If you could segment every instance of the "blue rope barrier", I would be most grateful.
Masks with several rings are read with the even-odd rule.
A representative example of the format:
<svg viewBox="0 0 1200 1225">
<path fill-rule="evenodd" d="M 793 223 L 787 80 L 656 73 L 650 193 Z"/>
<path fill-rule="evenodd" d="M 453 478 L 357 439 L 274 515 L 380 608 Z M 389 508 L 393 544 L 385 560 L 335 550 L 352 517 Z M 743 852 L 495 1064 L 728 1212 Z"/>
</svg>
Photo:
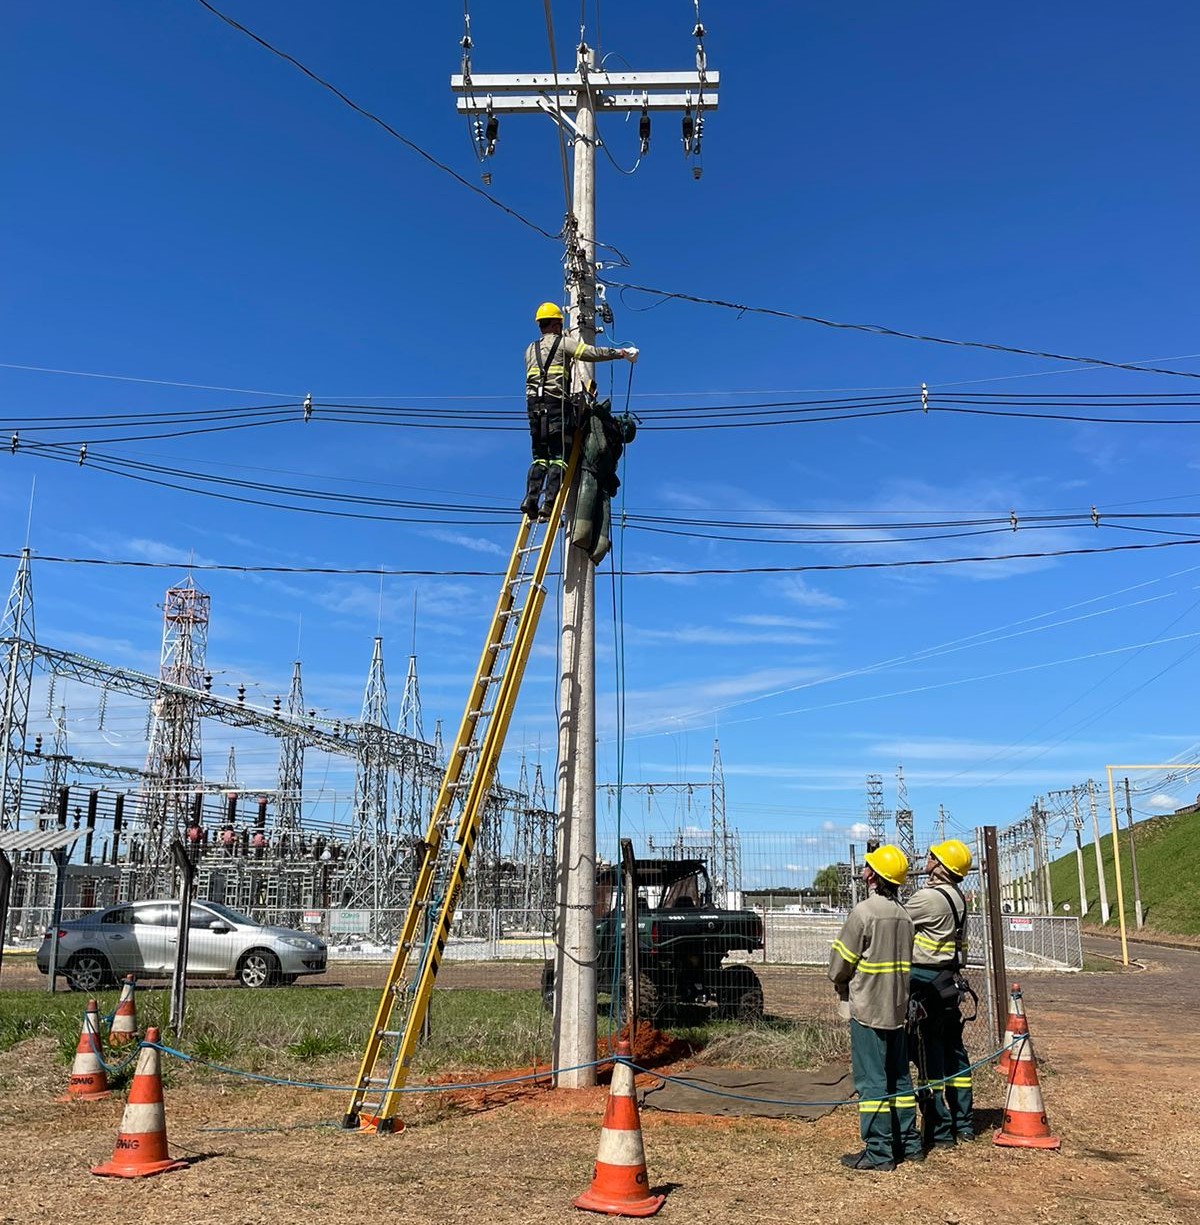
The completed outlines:
<svg viewBox="0 0 1200 1225">
<path fill-rule="evenodd" d="M 453 1082 L 373 1090 L 382 1094 L 416 1094 L 489 1089 L 541 1080 L 555 1075 L 618 1062 L 626 1064 L 635 1071 L 650 1075 L 666 1083 L 677 1083 L 710 1095 L 745 1102 L 797 1108 L 837 1108 L 855 1104 L 855 1097 L 833 1101 L 801 1101 L 744 1095 L 703 1085 L 693 1080 L 663 1074 L 635 1063 L 629 1057 L 616 1055 L 611 1057 L 577 1065 L 499 1079 L 470 1082 Z M 361 1088 L 356 1085 L 337 1085 L 324 1082 L 296 1080 L 247 1071 L 201 1059 L 162 1043 L 150 1043 L 142 1041 L 138 1048 L 149 1046 L 184 1063 L 206 1068 L 221 1074 L 272 1086 L 300 1088 L 324 1092 L 355 1093 Z M 992 1062 L 1005 1052 L 1026 1041 L 1028 1035 L 1019 1035 L 992 1053 L 954 1074 L 960 1076 Z M 945 1077 L 922 1086 L 923 1090 L 943 1088 L 952 1077 Z M 880 1100 L 888 1100 L 902 1095 L 898 1092 L 880 1096 Z"/>
</svg>

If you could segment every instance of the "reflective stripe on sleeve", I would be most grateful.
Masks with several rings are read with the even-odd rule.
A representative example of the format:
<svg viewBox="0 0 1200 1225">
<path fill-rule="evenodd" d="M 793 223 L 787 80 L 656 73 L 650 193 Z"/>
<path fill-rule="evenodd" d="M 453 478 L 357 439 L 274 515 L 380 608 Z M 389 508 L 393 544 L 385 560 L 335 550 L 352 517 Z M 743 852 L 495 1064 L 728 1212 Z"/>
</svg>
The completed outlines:
<svg viewBox="0 0 1200 1225">
<path fill-rule="evenodd" d="M 833 951 L 849 964 L 856 967 L 860 962 L 862 955 L 851 952 L 839 939 L 835 939 L 832 944 Z"/>
</svg>

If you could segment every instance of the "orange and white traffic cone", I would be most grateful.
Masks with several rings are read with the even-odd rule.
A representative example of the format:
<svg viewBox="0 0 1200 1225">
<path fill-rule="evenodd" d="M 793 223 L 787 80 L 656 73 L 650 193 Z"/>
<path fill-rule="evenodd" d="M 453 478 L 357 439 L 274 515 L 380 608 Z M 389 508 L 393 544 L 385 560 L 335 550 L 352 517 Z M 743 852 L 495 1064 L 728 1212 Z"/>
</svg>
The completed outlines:
<svg viewBox="0 0 1200 1225">
<path fill-rule="evenodd" d="M 157 1028 L 147 1030 L 145 1042 L 140 1052 L 121 1122 L 112 1159 L 91 1168 L 91 1174 L 126 1178 L 143 1177 L 184 1168 L 189 1164 L 184 1160 L 172 1160 L 169 1155 L 166 1131 L 159 1053 L 156 1045 L 159 1035 Z"/>
<path fill-rule="evenodd" d="M 136 1041 L 138 1034 L 135 995 L 135 977 L 129 974 L 123 981 L 120 995 L 109 1032 L 108 1041 L 111 1046 L 120 1046 Z"/>
<path fill-rule="evenodd" d="M 1008 1082 L 1001 1129 L 994 1134 L 993 1142 L 1000 1146 L 1058 1150 L 1061 1145 L 1061 1139 L 1051 1133 L 1037 1071 L 1037 1066 L 1031 1041 L 1027 1033 L 1023 1037 L 1018 1036 L 1010 1058 Z"/>
<path fill-rule="evenodd" d="M 576 1208 L 619 1216 L 647 1217 L 656 1213 L 665 1201 L 665 1195 L 650 1195 L 640 1121 L 636 1102 L 630 1043 L 620 1040 L 617 1050 L 591 1187 L 572 1202 Z"/>
<path fill-rule="evenodd" d="M 1009 1067 L 1014 1039 L 1021 1034 L 1029 1034 L 1023 1007 L 1023 1001 L 1020 984 L 1013 983 L 1010 997 L 1010 1007 L 1003 1040 L 1003 1047 L 998 1064 L 998 1071 L 1006 1078 L 1009 1073 Z"/>
<path fill-rule="evenodd" d="M 67 1091 L 58 1100 L 62 1102 L 102 1100 L 110 1096 L 105 1068 L 101 1057 L 100 1030 L 97 1000 L 91 999 L 87 1004 L 83 1019 L 80 1037 L 68 1082 Z"/>
</svg>

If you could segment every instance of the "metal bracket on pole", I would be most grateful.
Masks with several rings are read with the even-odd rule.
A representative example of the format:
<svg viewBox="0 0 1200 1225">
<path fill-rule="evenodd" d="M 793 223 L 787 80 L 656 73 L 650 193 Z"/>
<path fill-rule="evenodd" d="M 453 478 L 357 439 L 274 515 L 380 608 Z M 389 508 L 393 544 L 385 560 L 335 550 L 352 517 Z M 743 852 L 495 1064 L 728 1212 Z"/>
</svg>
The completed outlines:
<svg viewBox="0 0 1200 1225">
<path fill-rule="evenodd" d="M 539 95 L 536 100 L 537 107 L 542 110 L 555 122 L 570 133 L 573 139 L 583 140 L 590 144 L 594 142 L 583 134 L 573 120 L 567 116 L 559 105 L 543 95 Z"/>
</svg>

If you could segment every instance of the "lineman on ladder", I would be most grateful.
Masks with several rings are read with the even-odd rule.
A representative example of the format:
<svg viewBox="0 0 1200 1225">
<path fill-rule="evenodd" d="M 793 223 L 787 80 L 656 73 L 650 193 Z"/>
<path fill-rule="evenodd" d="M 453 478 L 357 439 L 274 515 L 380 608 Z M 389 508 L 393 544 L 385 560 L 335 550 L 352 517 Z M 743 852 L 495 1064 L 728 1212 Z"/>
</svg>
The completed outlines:
<svg viewBox="0 0 1200 1225">
<path fill-rule="evenodd" d="M 906 905 L 914 926 L 911 984 L 914 1003 L 918 1005 L 915 1038 L 910 1052 L 917 1069 L 916 1086 L 923 1117 L 926 1146 L 947 1149 L 974 1139 L 972 1076 L 963 1037 L 964 1022 L 960 1006 L 963 995 L 970 993 L 960 972 L 965 966 L 967 904 L 959 886 L 972 867 L 971 851 L 961 840 L 951 839 L 931 846 L 927 861 L 928 885 L 914 893 Z"/>
<path fill-rule="evenodd" d="M 525 351 L 526 391 L 533 460 L 528 473 L 526 495 L 519 509 L 531 519 L 539 515 L 539 500 L 545 483 L 544 516 L 548 514 L 560 487 L 570 453 L 575 425 L 575 407 L 571 398 L 571 372 L 574 361 L 599 362 L 623 358 L 633 363 L 639 354 L 636 348 L 598 348 L 574 339 L 563 339 L 563 312 L 555 303 L 546 301 L 537 308 L 535 316 L 541 335 Z"/>
</svg>

